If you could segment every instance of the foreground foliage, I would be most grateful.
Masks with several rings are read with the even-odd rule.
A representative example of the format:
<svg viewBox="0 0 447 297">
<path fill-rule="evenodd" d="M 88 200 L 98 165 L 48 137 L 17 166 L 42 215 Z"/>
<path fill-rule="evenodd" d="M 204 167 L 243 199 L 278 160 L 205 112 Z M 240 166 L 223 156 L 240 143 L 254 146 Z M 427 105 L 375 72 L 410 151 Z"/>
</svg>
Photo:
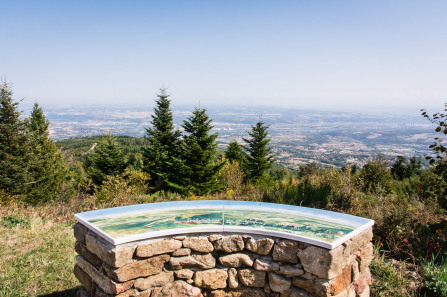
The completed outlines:
<svg viewBox="0 0 447 297">
<path fill-rule="evenodd" d="M 0 88 L 0 191 L 10 195 L 20 195 L 23 200 L 31 204 L 43 203 L 56 199 L 59 195 L 67 174 L 64 162 L 58 149 L 49 136 L 49 123 L 46 119 L 41 108 L 35 104 L 30 116 L 24 120 L 21 119 L 21 112 L 18 111 L 18 103 L 12 99 L 13 93 L 6 82 Z"/>
</svg>

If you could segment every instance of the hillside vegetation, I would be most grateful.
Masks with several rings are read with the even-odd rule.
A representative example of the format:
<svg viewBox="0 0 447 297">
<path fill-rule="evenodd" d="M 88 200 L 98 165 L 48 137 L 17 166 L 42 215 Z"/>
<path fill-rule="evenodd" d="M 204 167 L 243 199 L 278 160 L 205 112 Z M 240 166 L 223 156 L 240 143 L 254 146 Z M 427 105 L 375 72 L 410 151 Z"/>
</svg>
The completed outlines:
<svg viewBox="0 0 447 297">
<path fill-rule="evenodd" d="M 63 140 L 55 143 L 49 137 L 48 122 L 37 104 L 29 117 L 23 120 L 12 97 L 12 90 L 5 84 L 1 87 L 0 110 L 0 254 L 0 296 L 18 296 L 51 294 L 73 296 L 78 283 L 72 273 L 75 257 L 72 234 L 73 214 L 89 210 L 126 205 L 164 201 L 212 199 L 244 200 L 270 202 L 321 208 L 370 218 L 376 221 L 374 229 L 375 258 L 371 266 L 374 278 L 372 296 L 447 296 L 447 189 L 446 150 L 443 144 L 447 130 L 447 116 L 441 113 L 423 116 L 432 122 L 440 137 L 435 139 L 429 168 L 424 168 L 420 159 L 400 157 L 390 163 L 378 156 L 359 169 L 355 164 L 347 164 L 341 168 L 322 169 L 312 162 L 295 171 L 274 165 L 275 157 L 269 144 L 268 124 L 259 119 L 243 139 L 233 141 L 224 152 L 217 150 L 217 133 L 211 134 L 212 120 L 203 108 L 196 108 L 184 122 L 182 131 L 174 129 L 169 97 L 163 89 L 157 97 L 155 111 L 144 138 L 107 135 Z"/>
</svg>

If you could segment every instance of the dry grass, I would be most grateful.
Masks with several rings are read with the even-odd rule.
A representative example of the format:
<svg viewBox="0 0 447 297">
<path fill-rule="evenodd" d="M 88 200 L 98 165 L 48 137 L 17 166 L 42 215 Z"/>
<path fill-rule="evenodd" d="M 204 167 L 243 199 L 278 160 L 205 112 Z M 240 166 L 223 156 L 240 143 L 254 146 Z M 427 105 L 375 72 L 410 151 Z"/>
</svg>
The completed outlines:
<svg viewBox="0 0 447 297">
<path fill-rule="evenodd" d="M 72 233 L 72 224 L 67 211 L 62 207 L 58 208 L 53 205 L 41 208 L 19 207 L 0 207 L 0 296 L 37 296 L 50 294 L 54 296 L 74 296 L 75 289 L 79 284 L 72 272 L 73 267 L 75 263 L 74 240 Z"/>
</svg>

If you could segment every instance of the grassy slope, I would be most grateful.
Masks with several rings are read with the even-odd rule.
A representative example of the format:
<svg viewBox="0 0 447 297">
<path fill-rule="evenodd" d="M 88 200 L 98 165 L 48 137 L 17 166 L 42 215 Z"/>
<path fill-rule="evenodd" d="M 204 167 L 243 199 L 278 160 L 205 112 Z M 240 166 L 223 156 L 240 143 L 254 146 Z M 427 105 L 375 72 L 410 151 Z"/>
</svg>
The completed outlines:
<svg viewBox="0 0 447 297">
<path fill-rule="evenodd" d="M 75 262 L 74 239 L 71 224 L 46 220 L 35 216 L 27 217 L 19 214 L 18 216 L 9 216 L 7 221 L 3 215 L 0 227 L 0 296 L 28 296 L 52 294 L 52 296 L 75 296 L 75 289 L 79 284 L 72 271 Z"/>
</svg>

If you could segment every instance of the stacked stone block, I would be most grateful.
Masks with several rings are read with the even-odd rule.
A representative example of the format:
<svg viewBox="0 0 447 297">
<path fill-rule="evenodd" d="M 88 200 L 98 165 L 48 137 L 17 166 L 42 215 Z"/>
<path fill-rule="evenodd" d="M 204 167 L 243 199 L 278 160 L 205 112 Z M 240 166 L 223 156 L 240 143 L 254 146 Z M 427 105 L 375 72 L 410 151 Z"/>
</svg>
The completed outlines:
<svg viewBox="0 0 447 297">
<path fill-rule="evenodd" d="M 138 241 L 117 246 L 112 245 L 79 223 L 74 226 L 74 233 L 77 240 L 75 248 L 78 253 L 74 273 L 84 287 L 78 293 L 78 297 L 136 296 L 140 297 L 175 296 L 235 297 L 244 296 L 259 297 L 263 296 L 292 297 L 369 297 L 369 285 L 371 281 L 369 266 L 373 252 L 371 227 L 334 249 L 330 250 L 301 242 L 272 237 L 242 234 L 193 234 Z"/>
</svg>

